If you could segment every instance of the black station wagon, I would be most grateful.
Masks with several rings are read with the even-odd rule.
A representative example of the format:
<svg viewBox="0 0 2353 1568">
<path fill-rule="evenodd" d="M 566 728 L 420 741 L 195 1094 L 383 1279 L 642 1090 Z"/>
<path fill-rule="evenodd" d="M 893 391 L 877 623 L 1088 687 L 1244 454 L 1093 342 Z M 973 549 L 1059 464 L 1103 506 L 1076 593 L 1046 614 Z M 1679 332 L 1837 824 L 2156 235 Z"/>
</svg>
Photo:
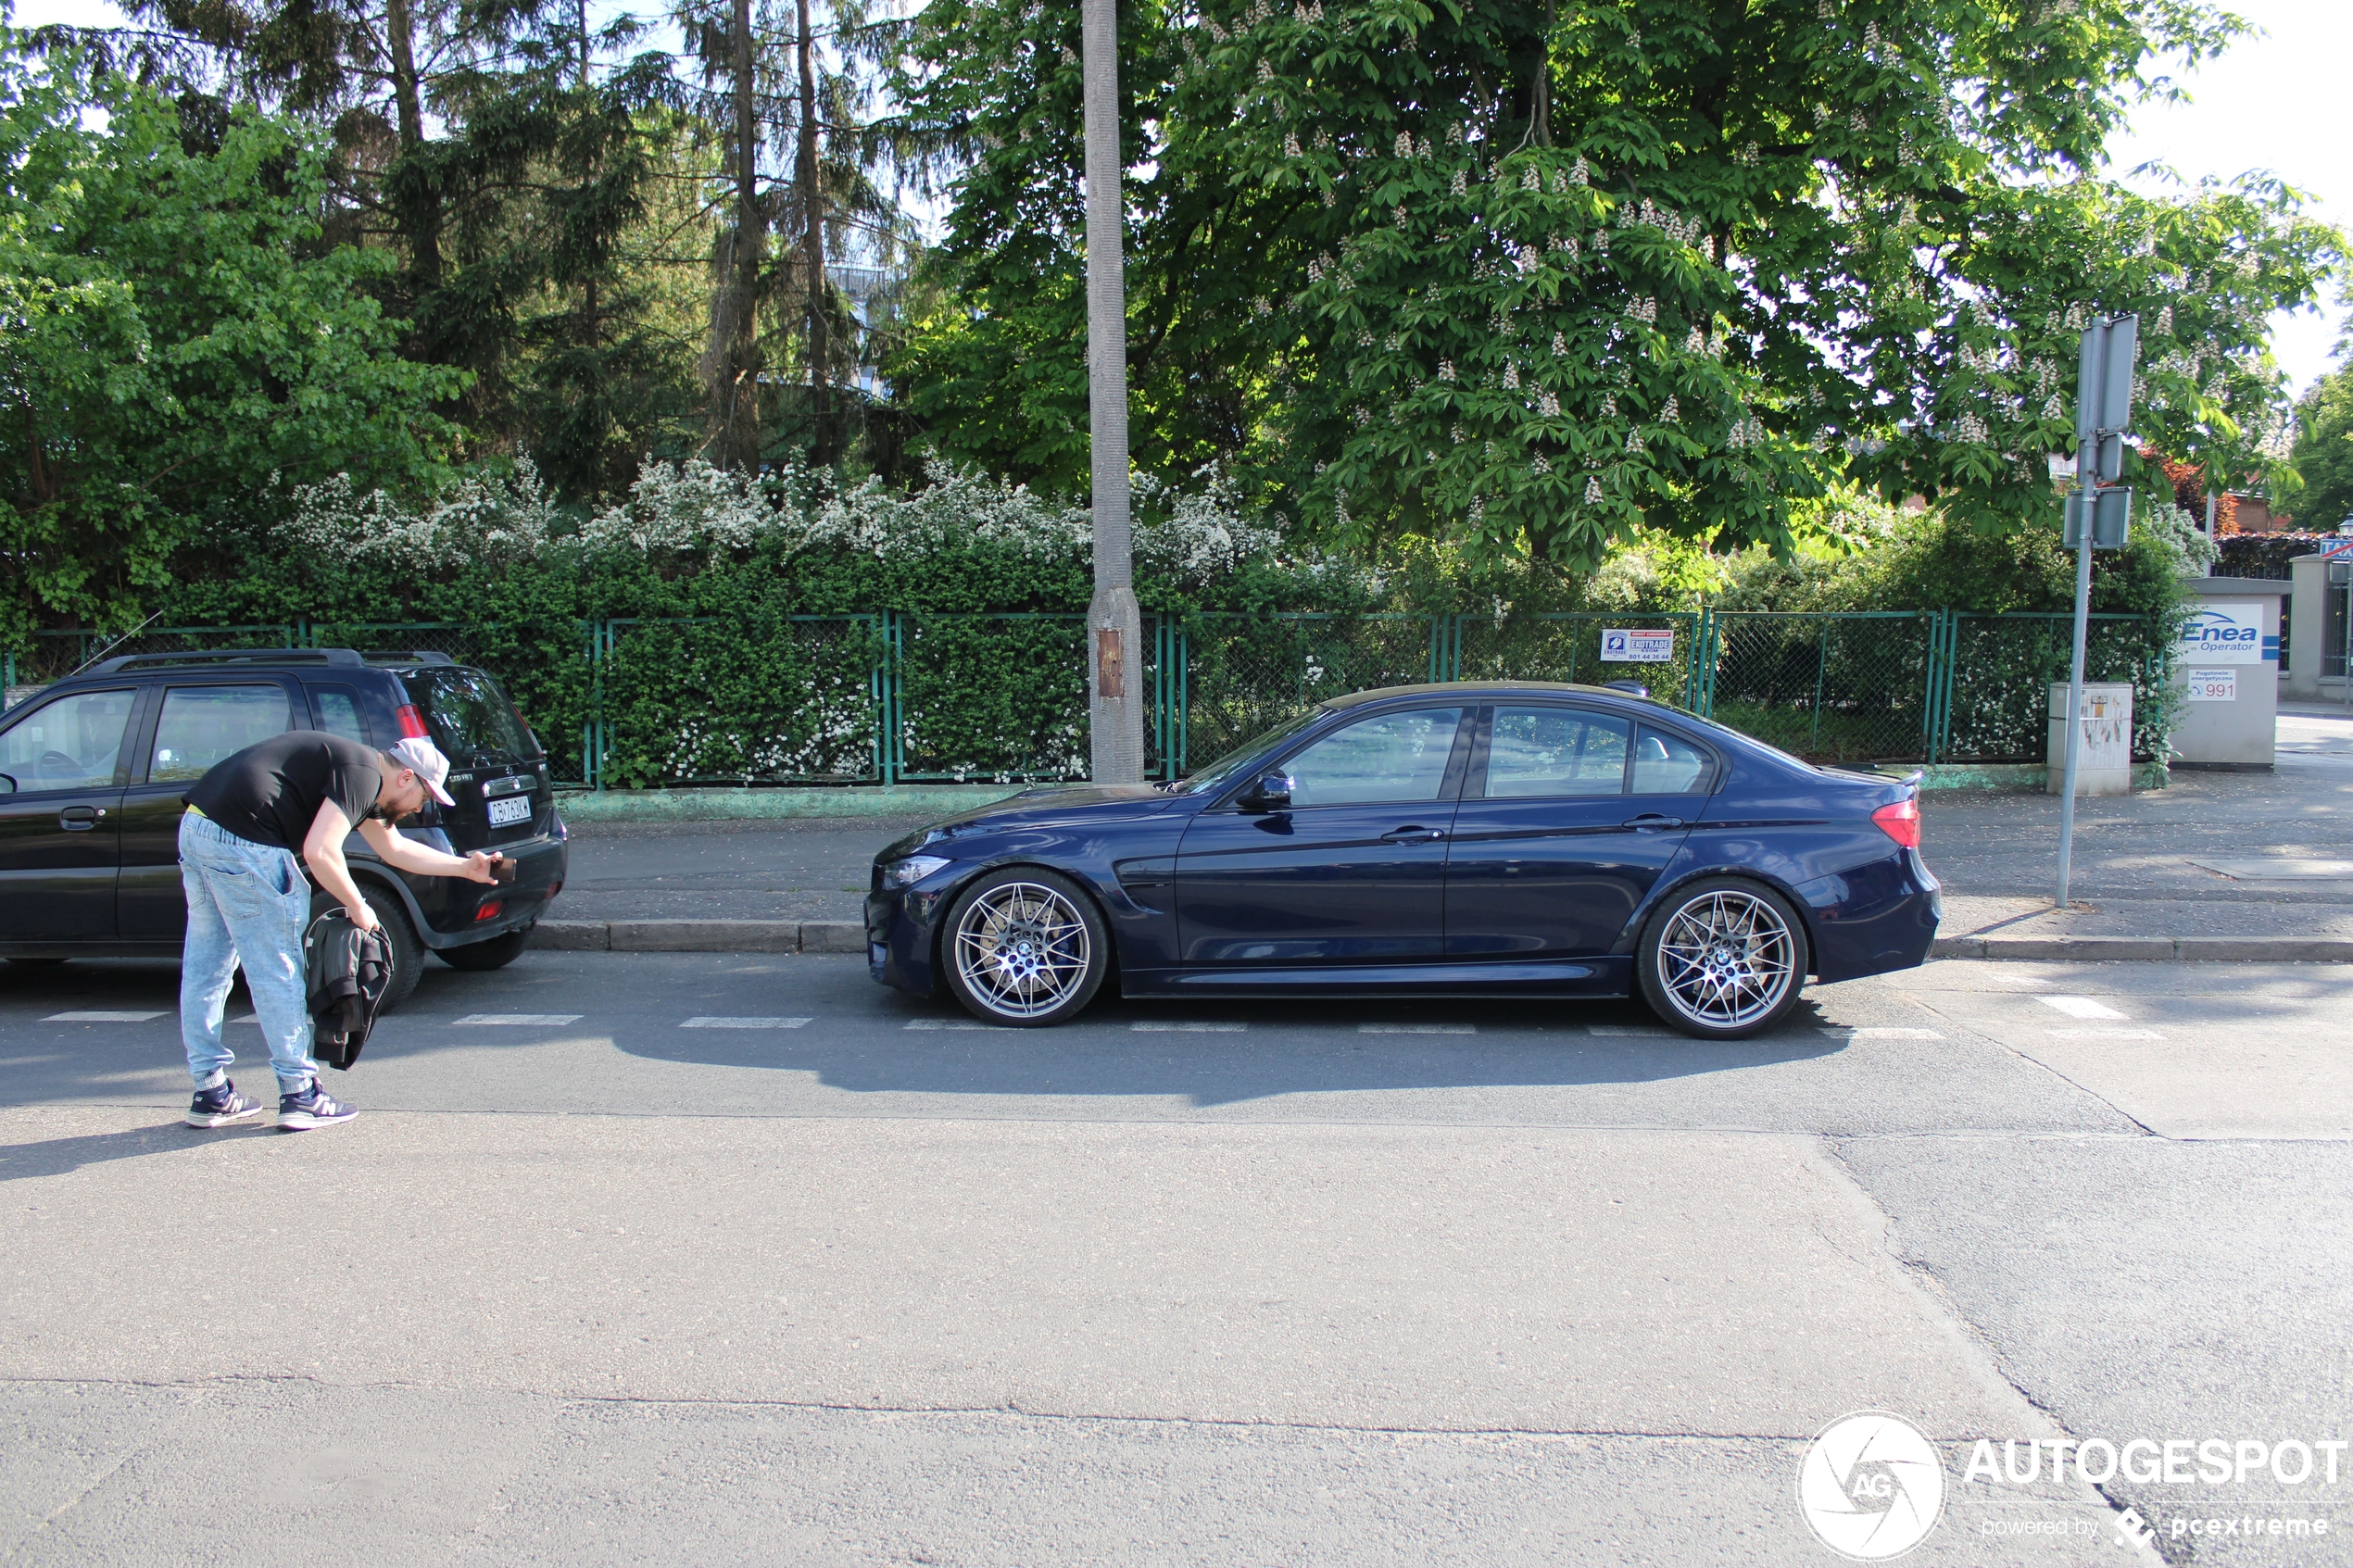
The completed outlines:
<svg viewBox="0 0 2353 1568">
<path fill-rule="evenodd" d="M 36 964 L 86 957 L 178 957 L 186 914 L 176 852 L 185 791 L 220 759 L 287 729 L 320 729 L 382 748 L 408 736 L 428 737 L 449 758 L 453 809 L 429 805 L 400 830 L 456 853 L 492 849 L 519 862 L 515 881 L 489 886 L 455 879 L 411 877 L 385 866 L 355 833 L 345 847 L 354 877 L 393 939 L 396 971 L 388 1004 L 413 990 L 426 949 L 459 969 L 494 970 L 518 956 L 567 875 L 568 851 L 543 748 L 494 678 L 437 653 L 268 649 L 118 657 L 43 690 L 0 717 L 0 958 Z"/>
</svg>

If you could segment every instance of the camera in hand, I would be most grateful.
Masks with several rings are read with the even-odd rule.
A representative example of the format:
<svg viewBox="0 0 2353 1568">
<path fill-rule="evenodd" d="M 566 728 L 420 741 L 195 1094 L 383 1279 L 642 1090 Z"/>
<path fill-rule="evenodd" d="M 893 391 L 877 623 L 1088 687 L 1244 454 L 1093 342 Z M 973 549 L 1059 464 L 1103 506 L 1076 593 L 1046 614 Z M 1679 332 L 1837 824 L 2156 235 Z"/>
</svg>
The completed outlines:
<svg viewBox="0 0 2353 1568">
<path fill-rule="evenodd" d="M 517 861 L 503 856 L 492 856 L 490 862 L 490 867 L 494 883 L 512 883 L 516 879 L 518 869 Z"/>
</svg>

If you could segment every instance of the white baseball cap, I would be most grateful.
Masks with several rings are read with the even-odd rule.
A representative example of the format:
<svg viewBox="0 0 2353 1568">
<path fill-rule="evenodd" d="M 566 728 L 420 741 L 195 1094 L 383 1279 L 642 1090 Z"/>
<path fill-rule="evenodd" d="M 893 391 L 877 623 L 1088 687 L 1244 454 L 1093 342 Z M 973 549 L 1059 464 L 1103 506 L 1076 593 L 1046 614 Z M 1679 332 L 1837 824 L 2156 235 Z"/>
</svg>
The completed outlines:
<svg viewBox="0 0 2353 1568">
<path fill-rule="evenodd" d="M 389 748 L 388 755 L 416 774 L 434 799 L 444 806 L 454 807 L 455 801 L 443 785 L 448 771 L 448 761 L 442 752 L 427 739 L 411 737 L 400 741 Z"/>
</svg>

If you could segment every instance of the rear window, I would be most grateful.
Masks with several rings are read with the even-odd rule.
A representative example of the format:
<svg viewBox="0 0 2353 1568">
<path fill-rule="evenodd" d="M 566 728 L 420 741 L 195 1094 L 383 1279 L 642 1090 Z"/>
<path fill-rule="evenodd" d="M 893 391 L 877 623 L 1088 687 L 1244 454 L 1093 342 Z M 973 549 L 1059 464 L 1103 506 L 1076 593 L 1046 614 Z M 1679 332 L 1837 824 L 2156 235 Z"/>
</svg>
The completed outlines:
<svg viewBox="0 0 2353 1568">
<path fill-rule="evenodd" d="M 522 723 L 497 682 L 482 671 L 460 667 L 427 669 L 402 676 L 411 700 L 420 710 L 437 746 L 459 767 L 519 763 L 537 757 Z"/>
</svg>

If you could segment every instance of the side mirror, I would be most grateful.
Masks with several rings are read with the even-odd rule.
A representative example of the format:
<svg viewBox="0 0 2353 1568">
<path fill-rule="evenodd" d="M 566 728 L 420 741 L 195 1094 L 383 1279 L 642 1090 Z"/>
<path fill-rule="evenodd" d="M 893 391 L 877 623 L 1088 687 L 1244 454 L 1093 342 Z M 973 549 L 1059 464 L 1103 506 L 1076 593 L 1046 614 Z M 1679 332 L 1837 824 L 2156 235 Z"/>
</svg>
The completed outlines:
<svg viewBox="0 0 2353 1568">
<path fill-rule="evenodd" d="M 1286 809 L 1290 807 L 1296 782 L 1289 775 L 1279 771 L 1268 771 L 1255 780 L 1239 798 L 1238 803 L 1245 811 L 1267 811 Z"/>
<path fill-rule="evenodd" d="M 17 792 L 19 786 L 16 780 L 11 775 L 0 774 L 0 795 L 11 795 Z"/>
</svg>

